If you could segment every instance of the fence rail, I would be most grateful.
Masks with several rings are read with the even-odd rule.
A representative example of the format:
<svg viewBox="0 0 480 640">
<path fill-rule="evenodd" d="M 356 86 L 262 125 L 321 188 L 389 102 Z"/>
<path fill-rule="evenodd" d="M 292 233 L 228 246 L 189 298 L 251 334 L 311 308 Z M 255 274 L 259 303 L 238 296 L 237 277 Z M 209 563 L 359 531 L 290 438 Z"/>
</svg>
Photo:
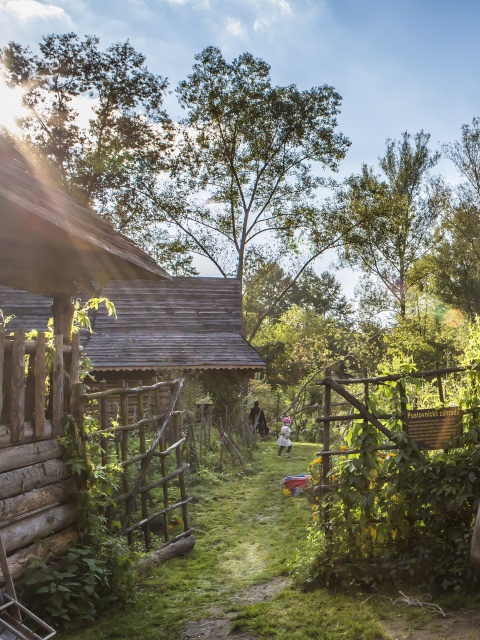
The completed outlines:
<svg viewBox="0 0 480 640">
<path fill-rule="evenodd" d="M 100 383 L 100 390 L 87 393 L 83 384 L 75 384 L 75 401 L 74 412 L 81 429 L 85 429 L 85 418 L 89 413 L 97 418 L 97 425 L 87 436 L 100 444 L 100 456 L 96 462 L 104 466 L 112 462 L 120 463 L 121 477 L 119 491 L 113 498 L 122 523 L 122 531 L 132 545 L 135 532 L 142 531 L 145 549 L 152 548 L 152 529 L 156 523 L 160 523 L 164 546 L 192 534 L 194 530 L 189 524 L 188 505 L 192 499 L 186 493 L 185 474 L 191 466 L 183 461 L 182 446 L 186 440 L 182 433 L 183 413 L 177 409 L 179 395 L 183 385 L 183 379 L 157 382 L 147 386 L 140 382 L 130 389 L 123 380 L 121 386 L 108 389 L 105 381 Z M 179 534 L 172 536 L 172 514 L 175 510 L 180 512 L 183 531 Z M 118 415 L 114 418 L 108 408 L 113 398 L 117 399 Z M 134 418 L 128 406 L 129 397 L 135 405 Z"/>
</svg>

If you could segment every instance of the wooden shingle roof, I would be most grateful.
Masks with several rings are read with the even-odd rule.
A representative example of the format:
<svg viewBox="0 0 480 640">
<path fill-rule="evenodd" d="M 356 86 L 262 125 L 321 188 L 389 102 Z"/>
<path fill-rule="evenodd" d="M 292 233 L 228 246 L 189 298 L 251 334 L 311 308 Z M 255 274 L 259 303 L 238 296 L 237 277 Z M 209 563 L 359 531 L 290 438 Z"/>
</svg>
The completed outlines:
<svg viewBox="0 0 480 640">
<path fill-rule="evenodd" d="M 47 161 L 32 157 L 30 153 L 0 135 L 0 284 L 50 295 L 75 292 L 75 284 L 83 286 L 93 281 L 105 283 L 112 278 L 169 279 L 170 275 L 149 256 L 90 209 L 81 206 L 60 187 Z"/>
<path fill-rule="evenodd" d="M 114 302 L 118 318 L 109 317 L 103 307 L 92 318 L 94 334 L 84 337 L 83 345 L 95 371 L 147 370 L 164 368 L 195 369 L 219 368 L 234 369 L 258 369 L 266 366 L 259 353 L 242 336 L 241 284 L 238 279 L 176 277 L 169 281 L 153 282 L 144 280 L 132 281 L 112 281 L 104 287 L 102 294 Z M 15 313 L 16 317 L 12 322 L 12 328 L 17 324 L 30 328 L 43 328 L 49 316 L 49 304 L 47 299 L 22 292 L 12 292 L 0 287 L 0 308 L 7 314 Z"/>
</svg>

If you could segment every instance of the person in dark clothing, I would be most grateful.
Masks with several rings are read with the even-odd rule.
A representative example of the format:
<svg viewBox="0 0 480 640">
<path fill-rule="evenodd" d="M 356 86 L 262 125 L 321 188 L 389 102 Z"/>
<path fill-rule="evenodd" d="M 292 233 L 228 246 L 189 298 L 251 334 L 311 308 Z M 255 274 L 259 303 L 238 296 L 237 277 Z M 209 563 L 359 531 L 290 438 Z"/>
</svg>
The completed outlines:
<svg viewBox="0 0 480 640">
<path fill-rule="evenodd" d="M 249 418 L 249 423 L 251 427 L 253 435 L 257 430 L 263 442 L 265 441 L 268 433 L 268 429 L 266 420 L 265 415 L 263 409 L 259 405 L 259 401 L 255 401 L 253 406 L 250 411 Z"/>
</svg>

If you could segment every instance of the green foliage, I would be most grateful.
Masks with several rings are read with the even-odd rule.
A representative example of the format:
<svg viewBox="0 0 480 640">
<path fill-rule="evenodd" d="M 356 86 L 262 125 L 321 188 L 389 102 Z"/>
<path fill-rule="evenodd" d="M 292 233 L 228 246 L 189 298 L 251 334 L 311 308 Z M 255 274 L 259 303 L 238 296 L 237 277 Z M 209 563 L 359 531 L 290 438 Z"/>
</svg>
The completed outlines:
<svg viewBox="0 0 480 640">
<path fill-rule="evenodd" d="M 82 434 L 71 420 L 66 427 L 66 435 L 59 440 L 65 449 L 65 461 L 70 467 L 76 487 L 75 495 L 79 508 L 79 526 L 81 545 L 69 550 L 66 556 L 54 558 L 52 564 L 34 563 L 28 568 L 18 586 L 23 602 L 33 610 L 56 626 L 68 628 L 77 628 L 98 616 L 113 602 L 120 603 L 131 602 L 133 598 L 134 575 L 132 554 L 125 542 L 114 534 L 120 523 L 107 521 L 106 510 L 114 504 L 112 498 L 118 482 L 120 469 L 118 465 L 113 464 L 102 467 L 91 461 L 99 456 L 99 445 L 88 438 L 91 429 L 98 426 L 88 422 L 85 430 Z"/>
<path fill-rule="evenodd" d="M 419 379 L 407 377 L 415 369 L 412 360 L 396 361 L 396 372 L 404 370 L 405 378 L 397 382 L 386 382 L 370 393 L 370 412 L 393 414 L 385 425 L 393 432 L 397 450 L 376 450 L 389 444 L 375 427 L 355 420 L 346 440 L 348 447 L 358 450 L 357 454 L 337 457 L 329 474 L 336 488 L 324 496 L 314 509 L 314 522 L 309 531 L 306 557 L 298 558 L 296 572 L 301 580 L 317 580 L 324 585 L 357 584 L 377 586 L 382 582 L 413 580 L 415 584 L 443 590 L 465 590 L 475 588 L 478 582 L 470 563 L 469 544 L 471 530 L 480 499 L 480 424 L 475 409 L 479 406 L 480 378 L 478 368 L 469 371 L 461 389 L 456 388 L 456 403 L 467 411 L 464 417 L 464 436 L 453 440 L 448 451 L 421 451 L 402 429 L 400 401 L 404 401 L 409 408 L 414 401 L 418 407 L 430 396 L 430 388 Z M 474 364 L 479 361 L 480 349 L 479 328 L 473 332 L 465 359 Z M 322 459 L 311 465 L 318 479 L 322 475 Z"/>
<path fill-rule="evenodd" d="M 124 590 L 128 583 L 127 576 L 131 576 L 131 563 L 123 547 L 116 538 L 105 539 L 102 547 L 76 546 L 65 555 L 48 564 L 40 563 L 31 566 L 17 584 L 20 599 L 51 624 L 69 629 L 77 629 L 94 619 L 103 612 L 113 603 L 128 602 L 131 598 L 131 588 Z"/>
<path fill-rule="evenodd" d="M 439 154 L 428 149 L 429 135 L 422 131 L 412 136 L 405 131 L 399 141 L 388 140 L 385 154 L 379 161 L 383 176 L 376 175 L 372 168 L 364 164 L 360 173 L 349 177 L 345 182 L 344 188 L 337 193 L 335 200 L 327 206 L 332 224 L 337 226 L 343 233 L 343 243 L 341 254 L 344 263 L 360 269 L 374 277 L 384 290 L 384 296 L 393 300 L 401 316 L 405 315 L 409 289 L 412 284 L 407 278 L 408 273 L 431 246 L 434 226 L 439 214 L 444 195 L 441 183 L 432 181 L 429 177 L 429 172 L 438 162 Z"/>
</svg>

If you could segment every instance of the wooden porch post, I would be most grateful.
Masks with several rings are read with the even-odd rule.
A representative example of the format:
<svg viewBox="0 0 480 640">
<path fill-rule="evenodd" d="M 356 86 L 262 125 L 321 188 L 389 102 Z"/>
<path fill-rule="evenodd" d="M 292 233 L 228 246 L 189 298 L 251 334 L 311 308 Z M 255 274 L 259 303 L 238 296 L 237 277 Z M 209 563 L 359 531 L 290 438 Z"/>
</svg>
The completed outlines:
<svg viewBox="0 0 480 640">
<path fill-rule="evenodd" d="M 71 295 L 58 295 L 53 298 L 52 310 L 54 322 L 54 335 L 62 334 L 64 337 L 64 344 L 70 345 L 72 340 L 72 331 L 74 308 L 73 299 Z"/>
</svg>

